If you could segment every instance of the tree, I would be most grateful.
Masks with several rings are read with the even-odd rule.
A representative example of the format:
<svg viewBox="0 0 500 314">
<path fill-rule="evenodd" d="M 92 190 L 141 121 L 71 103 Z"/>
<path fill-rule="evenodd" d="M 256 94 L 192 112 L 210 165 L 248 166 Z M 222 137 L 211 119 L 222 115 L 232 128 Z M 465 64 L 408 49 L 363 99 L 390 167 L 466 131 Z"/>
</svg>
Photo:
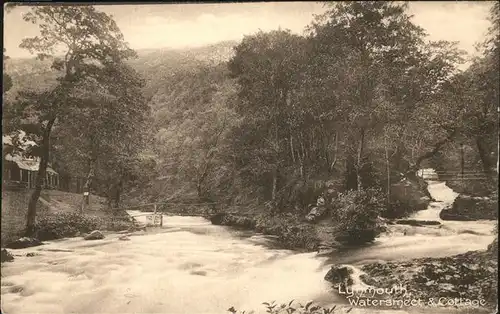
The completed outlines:
<svg viewBox="0 0 500 314">
<path fill-rule="evenodd" d="M 3 93 L 5 93 L 10 90 L 13 84 L 12 79 L 5 71 L 6 66 L 5 61 L 9 59 L 9 58 L 5 53 L 6 51 L 4 47 L 3 52 L 3 63 L 4 61 L 3 68 L 4 68 L 3 79 L 2 83 L 3 89 Z"/>
<path fill-rule="evenodd" d="M 356 189 L 362 188 L 362 170 L 366 159 L 363 155 L 368 152 L 370 142 L 374 145 L 384 140 L 383 136 L 376 135 L 383 133 L 384 126 L 390 124 L 392 129 L 398 129 L 403 132 L 398 135 L 396 156 L 402 157 L 406 154 L 404 147 L 410 133 L 406 131 L 414 118 L 414 113 L 418 108 L 431 102 L 436 102 L 442 88 L 456 71 L 456 65 L 460 62 L 461 52 L 457 51 L 454 43 L 442 42 L 425 42 L 425 31 L 411 22 L 411 16 L 406 13 L 407 4 L 372 1 L 339 3 L 330 4 L 331 9 L 321 16 L 311 25 L 310 29 L 319 65 L 314 67 L 320 78 L 327 77 L 326 83 L 338 87 L 335 98 L 339 122 L 343 120 L 344 128 L 353 130 L 348 133 L 347 158 L 348 168 L 356 169 Z M 324 66 L 326 62 L 334 65 Z"/>
<path fill-rule="evenodd" d="M 224 164 L 228 154 L 228 145 L 227 141 L 228 133 L 238 121 L 235 112 L 231 108 L 236 94 L 234 82 L 228 78 L 228 73 L 225 64 L 214 68 L 198 67 L 191 73 L 176 73 L 172 82 L 173 84 L 165 87 L 168 98 L 155 99 L 164 106 L 157 114 L 156 119 L 158 130 L 155 141 L 159 158 L 163 166 L 160 172 L 167 182 L 165 188 L 177 187 L 178 188 L 161 194 L 169 194 L 171 198 L 180 195 L 188 196 L 192 191 L 201 202 L 214 202 L 218 197 L 227 198 L 228 193 L 220 186 L 230 178 L 231 168 Z"/>
<path fill-rule="evenodd" d="M 56 122 L 69 119 L 88 109 L 88 103 L 81 102 L 79 91 L 86 88 L 91 83 L 105 87 L 109 93 L 117 97 L 127 90 L 129 71 L 122 61 L 136 55 L 123 40 L 123 36 L 113 19 L 105 13 L 97 11 L 93 6 L 56 6 L 33 6 L 23 17 L 25 21 L 37 24 L 40 30 L 40 36 L 24 39 L 19 46 L 37 54 L 39 59 L 49 58 L 53 59 L 52 68 L 60 73 L 55 87 L 44 91 L 30 91 L 21 93 L 18 102 L 12 106 L 9 122 L 11 130 L 22 128 L 37 139 L 40 147 L 40 160 L 35 189 L 29 202 L 26 235 L 33 235 L 36 213 L 36 205 L 42 188 L 49 157 L 51 131 Z"/>
<path fill-rule="evenodd" d="M 271 181 L 271 201 L 275 203 L 279 189 L 278 182 L 281 169 L 285 166 L 284 162 L 288 159 L 288 151 L 295 159 L 292 137 L 294 136 L 293 113 L 286 110 L 298 105 L 293 103 L 294 94 L 298 91 L 299 74 L 305 51 L 304 38 L 290 33 L 290 31 L 278 30 L 267 33 L 260 32 L 255 35 L 245 37 L 241 43 L 235 49 L 235 56 L 229 61 L 229 68 L 233 77 L 237 78 L 239 85 L 239 101 L 236 105 L 236 111 L 245 118 L 245 127 L 253 128 L 264 140 L 258 144 L 248 137 L 246 153 L 251 150 L 249 146 L 257 144 L 251 158 L 260 165 L 258 167 L 265 175 L 270 173 Z M 283 140 L 284 135 L 290 139 L 290 149 L 287 149 Z"/>
</svg>

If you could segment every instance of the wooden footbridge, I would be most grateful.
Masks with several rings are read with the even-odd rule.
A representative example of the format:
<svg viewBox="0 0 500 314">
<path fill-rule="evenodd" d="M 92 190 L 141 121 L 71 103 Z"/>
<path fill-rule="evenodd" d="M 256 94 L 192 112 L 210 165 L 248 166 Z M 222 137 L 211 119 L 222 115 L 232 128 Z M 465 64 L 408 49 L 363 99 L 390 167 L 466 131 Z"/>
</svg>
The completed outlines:
<svg viewBox="0 0 500 314">
<path fill-rule="evenodd" d="M 126 211 L 134 221 L 134 223 L 138 223 L 137 218 L 141 217 L 145 217 L 146 221 L 145 226 L 163 226 L 163 215 L 193 215 L 191 213 L 193 208 L 198 208 L 203 207 L 207 208 L 207 213 L 215 213 L 219 211 L 221 204 L 217 203 L 183 203 L 161 202 L 156 203 L 150 203 L 127 207 L 119 209 Z M 166 209 L 173 206 L 178 209 L 173 211 L 167 211 Z M 140 213 L 131 213 L 128 211 L 140 211 Z M 178 210 L 180 206 L 183 210 Z"/>
</svg>

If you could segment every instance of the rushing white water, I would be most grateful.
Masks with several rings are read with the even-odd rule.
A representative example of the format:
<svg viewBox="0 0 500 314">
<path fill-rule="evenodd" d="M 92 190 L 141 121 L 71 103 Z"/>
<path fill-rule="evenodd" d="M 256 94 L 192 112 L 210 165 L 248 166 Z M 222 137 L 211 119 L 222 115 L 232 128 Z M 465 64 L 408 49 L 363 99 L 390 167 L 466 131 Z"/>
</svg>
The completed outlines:
<svg viewBox="0 0 500 314">
<path fill-rule="evenodd" d="M 107 234 L 105 240 L 87 241 L 77 238 L 50 242 L 40 247 L 12 251 L 15 256 L 15 262 L 2 264 L 2 282 L 1 287 L 2 311 L 9 314 L 46 313 L 185 313 L 222 314 L 231 306 L 244 310 L 263 309 L 261 302 L 274 300 L 285 302 L 295 299 L 304 302 L 315 300 L 321 304 L 346 303 L 343 299 L 333 294 L 329 285 L 323 278 L 329 267 L 327 258 L 319 257 L 314 253 L 300 254 L 285 250 L 272 249 L 273 238 L 233 230 L 223 227 L 211 225 L 209 221 L 198 217 L 165 216 L 163 228 L 131 235 L 129 241 L 118 240 L 121 234 Z M 444 183 L 430 182 L 429 190 L 435 199 L 443 201 L 432 203 L 427 210 L 418 213 L 412 218 L 442 221 L 443 227 L 392 226 L 389 234 L 382 236 L 374 245 L 335 254 L 334 262 L 355 265 L 378 260 L 397 260 L 428 256 L 445 256 L 477 249 L 485 249 L 493 239 L 493 222 L 444 222 L 439 219 L 439 210 L 450 205 L 456 195 Z M 390 313 L 383 310 L 358 308 L 350 313 Z M 426 312 L 415 307 L 411 313 Z M 32 257 L 25 257 L 30 252 L 40 254 Z M 408 313 L 404 310 L 391 313 Z"/>
<path fill-rule="evenodd" d="M 308 300 L 327 293 L 329 288 L 323 277 L 326 270 L 322 259 L 315 258 L 314 254 L 297 254 L 284 250 L 271 250 L 257 243 L 264 243 L 261 237 L 242 238 L 241 234 L 222 227 L 211 225 L 209 221 L 196 217 L 165 217 L 165 228 L 159 232 L 130 236 L 130 241 L 118 240 L 119 235 L 107 235 L 106 239 L 97 241 L 85 241 L 78 238 L 52 242 L 40 248 L 34 248 L 12 251 L 17 255 L 26 255 L 29 251 L 42 254 L 34 257 L 15 256 L 15 262 L 2 266 L 2 308 L 7 314 L 44 313 L 224 313 L 231 305 L 240 308 L 262 308 L 261 302 L 276 300 L 288 301 L 292 299 Z M 69 250 L 67 252 L 53 252 L 49 249 Z"/>
</svg>

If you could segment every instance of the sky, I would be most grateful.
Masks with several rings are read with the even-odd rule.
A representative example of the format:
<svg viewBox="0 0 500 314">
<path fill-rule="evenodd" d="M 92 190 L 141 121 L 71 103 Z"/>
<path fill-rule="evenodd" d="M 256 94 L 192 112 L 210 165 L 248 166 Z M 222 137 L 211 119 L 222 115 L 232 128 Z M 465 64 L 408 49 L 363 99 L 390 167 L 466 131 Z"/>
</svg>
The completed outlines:
<svg viewBox="0 0 500 314">
<path fill-rule="evenodd" d="M 315 14 L 322 14 L 325 10 L 322 4 L 315 2 L 255 2 L 249 3 L 188 4 L 112 5 L 95 6 L 100 10 L 112 14 L 130 46 L 135 49 L 168 48 L 180 48 L 201 46 L 227 40 L 240 40 L 245 35 L 254 33 L 259 30 L 268 31 L 281 27 L 302 35 L 305 27 L 313 20 Z M 490 23 L 487 19 L 489 9 L 493 3 L 484 1 L 458 2 L 410 2 L 410 13 L 414 15 L 413 21 L 425 29 L 431 40 L 459 41 L 459 47 L 470 53 L 474 53 L 474 43 L 483 40 Z M 30 53 L 18 47 L 23 38 L 35 36 L 39 33 L 37 26 L 23 21 L 22 14 L 27 11 L 28 7 L 19 7 L 4 15 L 4 47 L 11 58 L 30 57 Z"/>
</svg>

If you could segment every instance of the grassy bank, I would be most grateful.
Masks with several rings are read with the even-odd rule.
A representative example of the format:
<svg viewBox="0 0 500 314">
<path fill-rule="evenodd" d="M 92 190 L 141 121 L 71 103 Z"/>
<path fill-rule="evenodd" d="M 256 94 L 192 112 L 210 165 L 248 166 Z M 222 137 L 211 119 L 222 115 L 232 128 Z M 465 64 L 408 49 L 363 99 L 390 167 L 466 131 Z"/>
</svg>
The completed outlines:
<svg viewBox="0 0 500 314">
<path fill-rule="evenodd" d="M 29 199 L 31 195 L 31 191 L 8 191 L 2 190 L 1 211 L 1 245 L 3 248 L 5 244 L 22 236 L 22 234 L 26 225 L 27 210 Z M 47 205 L 40 200 L 37 205 L 38 212 L 41 216 L 49 214 L 49 209 Z"/>
<path fill-rule="evenodd" d="M 101 230 L 118 231 L 130 228 L 133 224 L 126 213 L 122 212 L 112 213 L 106 210 L 105 199 L 97 196 L 91 196 L 90 201 L 90 209 L 82 215 L 78 213 L 81 200 L 81 195 L 59 191 L 47 190 L 43 190 L 37 208 L 36 234 L 40 240 L 51 240 L 60 238 L 69 237 L 94 230 Z M 27 209 L 29 200 L 31 195 L 31 191 L 2 191 L 1 230 L 1 246 L 3 247 L 8 243 L 17 239 L 22 236 L 26 223 Z"/>
</svg>

